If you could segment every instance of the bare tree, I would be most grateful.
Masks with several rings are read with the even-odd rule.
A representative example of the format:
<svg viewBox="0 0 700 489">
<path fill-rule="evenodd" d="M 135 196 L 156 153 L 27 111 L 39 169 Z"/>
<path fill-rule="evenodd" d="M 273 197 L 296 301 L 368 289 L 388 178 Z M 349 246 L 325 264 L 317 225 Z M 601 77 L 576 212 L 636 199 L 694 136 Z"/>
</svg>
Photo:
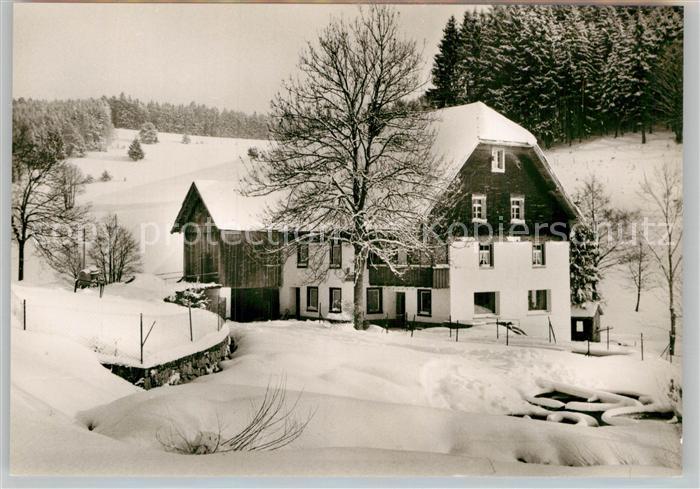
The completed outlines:
<svg viewBox="0 0 700 489">
<path fill-rule="evenodd" d="M 130 231 L 119 224 L 116 215 L 109 215 L 97 227 L 95 238 L 88 255 L 100 272 L 105 283 L 120 282 L 125 275 L 140 271 L 140 258 L 138 250 L 138 243 Z"/>
<path fill-rule="evenodd" d="M 653 180 L 649 180 L 646 175 L 640 189 L 640 196 L 648 202 L 654 209 L 660 222 L 648 224 L 643 233 L 643 237 L 654 260 L 658 265 L 668 296 L 668 303 L 670 319 L 669 348 L 669 353 L 672 357 L 675 352 L 677 310 L 676 293 L 681 288 L 682 238 L 683 233 L 682 226 L 683 206 L 681 173 L 679 169 L 668 164 L 664 164 L 655 171 Z"/>
<path fill-rule="evenodd" d="M 85 177 L 79 168 L 72 164 L 68 163 L 64 163 L 60 169 L 58 182 L 63 196 L 64 206 L 67 209 L 72 209 L 75 205 L 76 196 L 84 191 Z"/>
<path fill-rule="evenodd" d="M 18 280 L 23 281 L 26 243 L 34 239 L 40 246 L 48 241 L 71 235 L 77 223 L 84 218 L 85 209 L 74 205 L 67 207 L 64 194 L 63 178 L 65 171 L 63 144 L 60 134 L 51 129 L 35 134 L 26 126 L 19 126 L 13 137 L 13 145 L 12 172 L 13 176 L 12 195 L 12 215 L 11 220 L 13 235 L 18 245 Z"/>
<path fill-rule="evenodd" d="M 397 249 L 420 250 L 427 246 L 418 233 L 435 188 L 439 187 L 437 163 L 431 152 L 434 136 L 430 130 L 432 118 L 429 113 L 406 101 L 423 89 L 421 57 L 414 42 L 402 38 L 398 31 L 398 14 L 387 6 L 369 6 L 354 21 L 334 20 L 324 30 L 315 44 L 310 43 L 300 56 L 298 78 L 290 80 L 272 102 L 271 149 L 261 153 L 246 180 L 247 193 L 253 195 L 280 194 L 279 204 L 271 209 L 269 221 L 273 226 L 303 230 L 313 234 L 335 232 L 334 239 L 350 244 L 353 250 L 354 322 L 356 328 L 363 327 L 363 280 L 368 256 L 373 255 L 390 265 Z"/>
<path fill-rule="evenodd" d="M 650 252 L 644 241 L 640 240 L 636 246 L 625 253 L 621 259 L 621 264 L 625 265 L 628 277 L 634 285 L 636 292 L 636 297 L 635 312 L 639 312 L 642 291 L 646 290 L 650 286 L 651 276 L 651 271 Z"/>
<path fill-rule="evenodd" d="M 91 238 L 87 237 L 88 222 L 86 216 L 82 215 L 81 219 L 76 220 L 69 233 L 58 233 L 51 237 L 45 237 L 36 241 L 38 249 L 48 265 L 57 272 L 73 279 L 77 279 L 80 272 L 85 266 L 86 259 L 85 254 L 86 241 Z"/>
<path fill-rule="evenodd" d="M 635 228 L 634 224 L 638 218 L 637 213 L 614 208 L 611 204 L 609 194 L 602 183 L 594 174 L 590 174 L 583 182 L 574 194 L 574 198 L 588 224 L 594 233 L 598 248 L 598 253 L 594 263 L 601 276 L 608 270 L 618 265 L 626 251 L 627 245 L 631 243 L 631 236 Z"/>
</svg>

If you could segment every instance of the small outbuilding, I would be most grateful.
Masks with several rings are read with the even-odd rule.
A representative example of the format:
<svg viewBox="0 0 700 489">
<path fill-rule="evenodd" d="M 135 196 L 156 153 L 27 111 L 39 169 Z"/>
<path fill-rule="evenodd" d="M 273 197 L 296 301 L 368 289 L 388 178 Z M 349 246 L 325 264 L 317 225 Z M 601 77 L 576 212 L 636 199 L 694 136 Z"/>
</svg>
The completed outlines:
<svg viewBox="0 0 700 489">
<path fill-rule="evenodd" d="M 601 323 L 600 318 L 603 314 L 603 309 L 599 302 L 591 302 L 580 305 L 571 307 L 571 337 L 572 341 L 588 341 L 600 342 L 600 335 Z"/>
</svg>

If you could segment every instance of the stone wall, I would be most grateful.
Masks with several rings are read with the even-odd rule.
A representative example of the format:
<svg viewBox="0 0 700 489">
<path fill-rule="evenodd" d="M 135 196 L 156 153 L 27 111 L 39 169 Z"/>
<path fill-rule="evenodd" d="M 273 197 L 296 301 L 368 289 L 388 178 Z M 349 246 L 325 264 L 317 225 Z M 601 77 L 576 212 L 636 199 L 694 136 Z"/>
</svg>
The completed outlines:
<svg viewBox="0 0 700 489">
<path fill-rule="evenodd" d="M 230 357 L 235 348 L 232 340 L 228 335 L 224 341 L 207 349 L 167 363 L 147 368 L 110 364 L 102 364 L 114 374 L 119 376 L 134 384 L 142 387 L 146 390 L 163 385 L 174 385 L 187 382 L 197 377 L 217 372 L 221 370 L 220 362 Z"/>
</svg>

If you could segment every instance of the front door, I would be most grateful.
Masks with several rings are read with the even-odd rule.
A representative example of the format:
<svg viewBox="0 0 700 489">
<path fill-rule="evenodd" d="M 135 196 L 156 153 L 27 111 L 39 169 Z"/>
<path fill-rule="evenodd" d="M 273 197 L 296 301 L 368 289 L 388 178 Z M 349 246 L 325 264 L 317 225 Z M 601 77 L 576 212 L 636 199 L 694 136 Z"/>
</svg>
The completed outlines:
<svg viewBox="0 0 700 489">
<path fill-rule="evenodd" d="M 405 292 L 396 292 L 396 318 L 399 326 L 405 325 L 406 318 L 405 303 Z"/>
<path fill-rule="evenodd" d="M 301 319 L 301 288 L 299 287 L 295 287 L 295 316 L 297 320 Z"/>
</svg>

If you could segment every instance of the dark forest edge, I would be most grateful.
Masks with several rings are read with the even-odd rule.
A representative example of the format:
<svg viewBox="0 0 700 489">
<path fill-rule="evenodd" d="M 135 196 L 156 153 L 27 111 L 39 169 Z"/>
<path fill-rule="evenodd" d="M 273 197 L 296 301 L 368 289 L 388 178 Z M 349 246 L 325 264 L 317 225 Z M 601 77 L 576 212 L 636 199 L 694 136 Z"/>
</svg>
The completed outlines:
<svg viewBox="0 0 700 489">
<path fill-rule="evenodd" d="M 137 99 L 122 94 L 118 96 L 73 100 L 57 100 L 51 101 L 21 98 L 13 100 L 13 131 L 15 135 L 23 128 L 36 135 L 52 132 L 62 135 L 66 157 L 83 157 L 87 151 L 106 151 L 111 140 L 114 127 L 137 130 L 146 122 L 154 124 L 158 131 L 203 136 L 255 139 L 267 139 L 268 116 L 255 113 L 251 115 L 234 110 L 221 110 L 192 102 L 188 105 L 152 102 L 144 103 Z"/>
<path fill-rule="evenodd" d="M 640 133 L 641 141 L 646 143 L 646 135 L 656 127 L 664 127 L 674 132 L 677 142 L 682 142 L 683 64 L 683 7 L 541 6 L 496 6 L 480 13 L 467 10 L 460 25 L 453 16 L 447 22 L 432 69 L 433 88 L 427 91 L 425 99 L 429 105 L 439 108 L 481 101 L 528 129 L 547 147 L 603 135 L 620 135 L 626 132 Z"/>
</svg>

